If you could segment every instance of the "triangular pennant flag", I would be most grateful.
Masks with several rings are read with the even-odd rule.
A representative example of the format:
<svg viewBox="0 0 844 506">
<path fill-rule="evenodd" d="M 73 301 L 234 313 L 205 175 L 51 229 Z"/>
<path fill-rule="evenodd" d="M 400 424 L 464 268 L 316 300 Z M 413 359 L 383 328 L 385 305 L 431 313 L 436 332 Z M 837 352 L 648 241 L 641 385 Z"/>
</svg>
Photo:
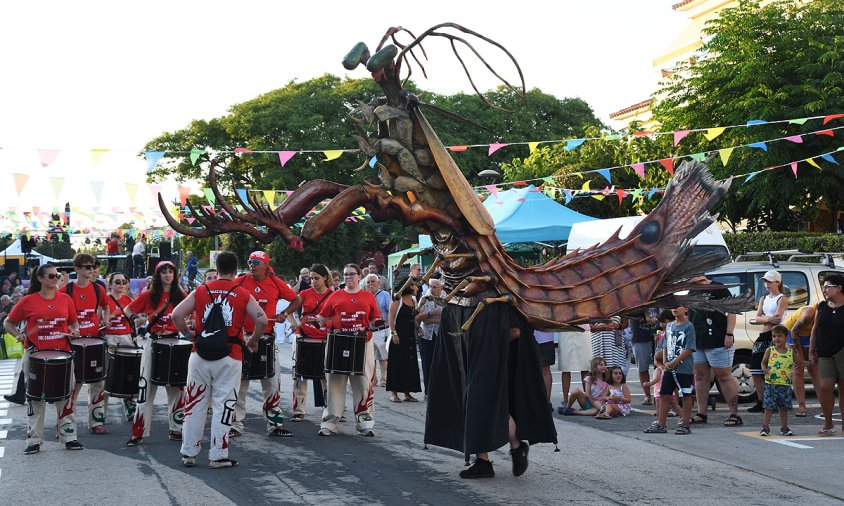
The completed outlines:
<svg viewBox="0 0 844 506">
<path fill-rule="evenodd" d="M 762 150 L 767 152 L 768 150 L 767 146 L 765 142 L 758 142 L 756 143 L 748 144 L 748 147 L 762 149 Z"/>
<path fill-rule="evenodd" d="M 726 166 L 731 155 L 734 149 L 733 147 L 728 147 L 730 148 L 725 148 L 718 150 L 718 152 L 722 162 L 722 164 Z"/>
<path fill-rule="evenodd" d="M 216 206 L 216 198 L 211 188 L 203 188 L 202 190 L 211 206 Z"/>
<path fill-rule="evenodd" d="M 111 150 L 107 149 L 91 149 L 92 163 L 92 167 L 96 167 L 105 154 Z"/>
<path fill-rule="evenodd" d="M 585 142 L 585 139 L 569 139 L 571 140 L 567 140 L 565 148 L 566 151 L 570 151 L 578 147 Z"/>
<path fill-rule="evenodd" d="M 844 114 L 831 114 L 833 115 L 828 115 L 824 117 L 823 122 L 824 125 L 831 121 L 835 119 L 844 117 Z"/>
<path fill-rule="evenodd" d="M 125 183 L 125 187 L 130 200 L 130 204 L 133 206 L 135 205 L 138 187 L 138 184 L 132 183 Z"/>
<path fill-rule="evenodd" d="M 495 143 L 494 143 L 489 145 L 488 152 L 488 156 L 493 154 L 495 152 L 503 147 L 507 146 L 509 144 Z"/>
<path fill-rule="evenodd" d="M 58 199 L 65 180 L 64 178 L 50 177 L 50 181 L 52 186 L 55 198 Z"/>
<path fill-rule="evenodd" d="M 711 141 L 719 136 L 725 131 L 726 127 L 717 127 L 713 128 L 708 128 L 704 136 L 707 140 Z"/>
<path fill-rule="evenodd" d="M 238 147 L 234 149 L 234 152 L 235 154 L 252 153 L 253 151 L 249 149 L 240 147 Z"/>
<path fill-rule="evenodd" d="M 526 182 L 522 180 L 523 181 L 517 181 L 510 183 L 514 186 L 527 186 L 527 184 Z"/>
<path fill-rule="evenodd" d="M 794 143 L 803 143 L 803 139 L 801 135 L 795 135 L 786 137 L 784 139 Z"/>
<path fill-rule="evenodd" d="M 166 153 L 163 151 L 145 151 L 145 158 L 147 162 L 148 166 L 148 174 L 152 172 L 159 161 L 164 155 Z"/>
<path fill-rule="evenodd" d="M 279 151 L 278 154 L 281 166 L 284 167 L 287 162 L 296 154 L 296 151 Z"/>
<path fill-rule="evenodd" d="M 668 171 L 672 178 L 674 176 L 674 172 L 673 159 L 671 158 L 668 158 L 660 160 L 660 164 Z"/>
<path fill-rule="evenodd" d="M 824 130 L 815 132 L 815 135 L 824 135 L 832 137 L 834 136 L 834 131 L 830 129 L 826 130 Z"/>
<path fill-rule="evenodd" d="M 625 190 L 621 189 L 617 189 L 616 191 L 616 195 L 618 196 L 619 205 L 621 205 L 626 195 L 626 194 Z"/>
<path fill-rule="evenodd" d="M 543 190 L 544 194 L 550 198 L 554 199 L 555 197 L 555 188 L 545 185 L 547 186 L 543 186 Z"/>
<path fill-rule="evenodd" d="M 498 189 L 496 185 L 492 184 L 484 186 L 490 193 L 494 198 L 498 198 Z"/>
<path fill-rule="evenodd" d="M 619 134 L 611 134 L 603 137 L 603 140 L 607 141 L 614 140 L 621 140 L 622 138 L 623 137 Z"/>
<path fill-rule="evenodd" d="M 606 168 L 604 169 L 600 169 L 596 171 L 596 172 L 600 174 L 611 184 L 612 184 L 611 174 L 610 169 Z"/>
<path fill-rule="evenodd" d="M 468 150 L 468 146 L 463 145 L 460 145 L 456 146 L 449 146 L 448 149 L 453 152 L 462 152 Z"/>
<path fill-rule="evenodd" d="M 746 178 L 743 184 L 745 184 L 751 180 L 752 178 L 758 174 L 758 172 L 751 172 Z"/>
<path fill-rule="evenodd" d="M 216 212 L 213 208 L 212 206 L 203 205 L 202 207 L 205 212 L 209 214 L 216 214 Z"/>
<path fill-rule="evenodd" d="M 681 140 L 690 133 L 690 130 L 678 130 L 680 131 L 673 131 L 674 143 L 675 148 Z"/>
<path fill-rule="evenodd" d="M 590 181 L 588 180 L 586 180 L 583 184 L 580 191 L 581 192 L 587 193 L 590 192 Z"/>
<path fill-rule="evenodd" d="M 275 190 L 263 190 L 263 194 L 271 210 L 275 210 L 275 202 L 276 194 Z"/>
<path fill-rule="evenodd" d="M 645 179 L 645 172 L 644 163 L 637 163 L 629 166 L 636 172 L 636 173 L 641 179 Z"/>
<path fill-rule="evenodd" d="M 655 132 L 652 131 L 644 130 L 643 131 L 639 131 L 635 132 L 634 137 L 639 137 L 651 135 Z"/>
<path fill-rule="evenodd" d="M 51 165 L 54 161 L 58 154 L 59 154 L 60 150 L 38 150 L 39 155 L 41 162 L 42 168 Z"/>
<path fill-rule="evenodd" d="M 190 217 L 186 219 L 189 224 L 193 224 L 195 220 L 196 219 L 192 217 Z"/>
<path fill-rule="evenodd" d="M 147 184 L 148 188 L 155 200 L 156 198 L 156 201 L 160 192 L 161 192 L 162 186 L 161 184 Z"/>
<path fill-rule="evenodd" d="M 541 142 L 530 142 L 528 143 L 529 151 L 532 155 L 537 148 L 540 143 Z"/>
<path fill-rule="evenodd" d="M 329 161 L 334 160 L 340 157 L 344 152 L 344 150 L 327 150 L 323 151 L 323 153 L 326 158 L 324 161 Z"/>
<path fill-rule="evenodd" d="M 205 149 L 193 149 L 191 150 L 190 151 L 190 158 L 192 165 L 195 165 L 198 159 L 201 155 L 205 153 Z"/>
<path fill-rule="evenodd" d="M 801 118 L 797 119 L 792 119 L 787 122 L 790 124 L 795 124 L 802 125 L 808 121 L 808 118 Z"/>
<path fill-rule="evenodd" d="M 791 162 L 790 165 L 795 178 L 797 178 L 798 168 L 798 162 Z"/>
<path fill-rule="evenodd" d="M 377 162 L 377 156 L 373 156 L 370 160 L 369 162 L 369 166 L 370 168 L 374 168 Z"/>
<path fill-rule="evenodd" d="M 836 165 L 838 165 L 838 163 L 834 157 L 830 154 L 822 154 L 824 155 L 820 155 L 820 157 L 827 161 Z"/>
<path fill-rule="evenodd" d="M 104 181 L 91 181 L 90 183 L 95 197 L 95 201 L 98 205 L 101 199 L 102 193 L 104 186 Z"/>
<path fill-rule="evenodd" d="M 763 124 L 767 124 L 769 122 L 762 120 L 748 120 L 746 124 L 748 126 L 759 125 Z"/>
<path fill-rule="evenodd" d="M 643 190 L 639 188 L 632 190 L 631 195 L 632 199 L 638 199 L 641 195 L 642 191 Z"/>
<path fill-rule="evenodd" d="M 543 178 L 542 177 L 542 181 L 546 183 L 546 185 L 556 185 L 556 181 L 551 177 L 549 176 L 547 176 Z"/>
<path fill-rule="evenodd" d="M 247 193 L 247 189 L 236 189 L 236 192 L 238 196 L 244 203 L 248 205 Z"/>
<path fill-rule="evenodd" d="M 605 197 L 604 195 L 600 194 L 594 194 L 591 196 L 595 199 L 600 201 L 604 199 Z"/>
<path fill-rule="evenodd" d="M 697 153 L 689 155 L 689 157 L 696 161 L 703 162 L 706 158 L 706 153 L 704 152 L 699 152 L 701 153 Z"/>
<path fill-rule="evenodd" d="M 813 158 L 809 158 L 805 160 L 805 161 L 811 165 L 819 169 L 821 169 L 821 167 L 815 162 Z"/>
<path fill-rule="evenodd" d="M 647 197 L 649 201 L 657 192 L 659 190 L 656 188 L 652 188 L 648 193 Z"/>
<path fill-rule="evenodd" d="M 179 197 L 182 209 L 186 206 L 186 203 L 190 193 L 190 187 L 180 186 L 178 188 Z"/>
</svg>

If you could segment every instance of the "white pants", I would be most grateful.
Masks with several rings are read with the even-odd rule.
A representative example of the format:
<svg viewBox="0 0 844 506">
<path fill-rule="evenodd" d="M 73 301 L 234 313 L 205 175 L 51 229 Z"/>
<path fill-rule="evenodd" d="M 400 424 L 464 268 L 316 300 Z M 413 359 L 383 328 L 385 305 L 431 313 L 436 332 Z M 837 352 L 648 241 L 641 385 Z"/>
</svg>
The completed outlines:
<svg viewBox="0 0 844 506">
<path fill-rule="evenodd" d="M 115 335 L 107 334 L 103 336 L 107 339 L 108 350 L 113 351 L 118 347 L 135 347 L 133 336 L 129 334 Z M 133 420 L 137 405 L 135 398 L 122 398 L 124 415 L 129 422 Z M 107 419 L 110 395 L 106 392 L 104 401 L 103 412 Z"/>
<path fill-rule="evenodd" d="M 312 380 L 306 379 L 299 380 L 294 371 L 293 381 L 292 404 L 293 415 L 305 415 L 307 410 L 308 382 Z M 294 365 L 296 360 L 296 341 L 295 337 L 292 341 L 292 354 Z M 326 396 L 326 380 L 321 378 L 320 382 L 323 394 L 323 400 Z"/>
<path fill-rule="evenodd" d="M 57 424 L 60 436 L 63 443 L 77 440 L 77 431 L 75 418 L 73 397 L 72 395 L 65 400 L 55 402 Z M 26 445 L 41 444 L 43 439 L 46 405 L 46 401 L 38 401 L 29 399 L 28 404 L 27 420 L 28 424 Z M 23 369 L 26 378 L 29 378 L 29 349 L 24 352 Z M 71 366 L 70 383 L 74 384 L 74 374 Z"/>
<path fill-rule="evenodd" d="M 228 356 L 218 360 L 210 361 L 204 359 L 194 352 L 190 356 L 185 399 L 183 438 L 181 449 L 183 455 L 193 457 L 200 453 L 208 406 L 210 400 L 212 409 L 209 460 L 228 459 L 228 446 L 229 430 L 236 417 L 234 408 L 237 398 L 236 390 L 241 376 L 241 362 Z"/>
<path fill-rule="evenodd" d="M 263 411 L 267 426 L 268 433 L 277 428 L 283 427 L 284 417 L 280 402 L 280 387 L 281 377 L 279 369 L 278 349 L 275 345 L 273 348 L 274 358 L 274 375 L 270 378 L 260 378 L 263 394 Z M 232 427 L 242 433 L 244 429 L 243 421 L 246 414 L 246 403 L 249 386 L 251 380 L 241 380 L 237 396 L 236 413 L 235 421 L 233 422 Z"/>
<path fill-rule="evenodd" d="M 141 376 L 139 380 L 139 394 L 132 429 L 132 438 L 149 437 L 155 396 L 158 386 L 148 381 L 152 374 L 152 339 L 146 339 L 143 348 L 143 352 L 141 360 Z M 166 387 L 168 402 L 168 415 L 169 431 L 178 432 L 182 429 L 184 405 L 183 387 Z"/>
<path fill-rule="evenodd" d="M 374 407 L 373 403 L 375 383 L 374 368 L 375 364 L 373 343 L 371 339 L 365 344 L 364 375 L 352 375 L 327 373 L 327 387 L 326 406 L 323 411 L 321 429 L 328 429 L 333 433 L 337 431 L 337 424 L 343 412 L 346 395 L 346 383 L 350 383 L 352 391 L 352 401 L 356 422 L 356 430 L 362 433 L 374 428 Z"/>
</svg>

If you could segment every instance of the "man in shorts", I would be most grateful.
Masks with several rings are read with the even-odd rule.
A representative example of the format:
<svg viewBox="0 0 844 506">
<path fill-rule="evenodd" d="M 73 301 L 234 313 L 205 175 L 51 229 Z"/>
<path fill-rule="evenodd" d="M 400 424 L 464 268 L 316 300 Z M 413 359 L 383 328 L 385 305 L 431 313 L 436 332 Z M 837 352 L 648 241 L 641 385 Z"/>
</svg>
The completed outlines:
<svg viewBox="0 0 844 506">
<path fill-rule="evenodd" d="M 650 381 L 650 366 L 653 360 L 654 337 L 659 327 L 657 308 L 649 308 L 643 312 L 642 319 L 631 319 L 632 333 L 632 345 L 636 363 L 640 384 L 645 395 L 645 400 L 641 403 L 644 405 L 653 405 L 654 401 L 651 395 L 651 389 L 644 385 Z"/>
<path fill-rule="evenodd" d="M 389 309 L 392 299 L 391 295 L 386 291 L 381 289 L 380 279 L 377 274 L 371 273 L 366 276 L 365 281 L 365 289 L 375 296 L 383 320 L 382 325 L 372 329 L 372 341 L 374 345 L 375 358 L 380 367 L 380 386 L 386 386 L 386 381 L 388 358 L 387 341 L 390 336 L 389 325 L 386 320 L 389 314 Z"/>
<path fill-rule="evenodd" d="M 552 386 L 552 381 L 551 366 L 556 363 L 556 355 L 555 350 L 556 346 L 554 342 L 554 332 L 534 331 L 534 335 L 539 347 L 539 353 L 543 377 L 545 383 L 548 401 L 552 411 L 554 410 L 550 403 Z"/>
</svg>

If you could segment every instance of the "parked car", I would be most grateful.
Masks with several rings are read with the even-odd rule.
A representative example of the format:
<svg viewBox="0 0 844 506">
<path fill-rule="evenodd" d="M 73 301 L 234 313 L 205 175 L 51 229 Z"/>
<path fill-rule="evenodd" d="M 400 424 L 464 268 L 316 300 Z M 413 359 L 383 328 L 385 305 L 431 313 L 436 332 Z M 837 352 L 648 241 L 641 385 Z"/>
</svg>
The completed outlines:
<svg viewBox="0 0 844 506">
<path fill-rule="evenodd" d="M 832 254 L 800 255 L 795 252 L 785 252 L 790 254 L 787 261 L 780 262 L 776 261 L 776 255 L 784 252 L 773 252 L 763 254 L 769 257 L 769 261 L 742 261 L 741 256 L 735 261 L 707 274 L 710 279 L 725 284 L 736 284 L 730 290 L 733 295 L 751 291 L 756 302 L 766 293 L 762 278 L 766 271 L 774 269 L 782 275 L 783 292 L 789 302 L 787 315 L 805 305 L 815 304 L 823 299 L 821 288 L 823 277 L 834 272 L 844 275 L 844 269 L 835 265 Z M 749 370 L 749 365 L 752 347 L 761 330 L 761 325 L 756 324 L 756 310 L 754 305 L 754 309 L 738 315 L 734 332 L 736 350 L 733 363 L 733 373 L 738 385 L 739 402 L 755 401 L 755 390 Z M 821 257 L 823 263 L 801 263 L 793 260 L 810 256 Z"/>
</svg>

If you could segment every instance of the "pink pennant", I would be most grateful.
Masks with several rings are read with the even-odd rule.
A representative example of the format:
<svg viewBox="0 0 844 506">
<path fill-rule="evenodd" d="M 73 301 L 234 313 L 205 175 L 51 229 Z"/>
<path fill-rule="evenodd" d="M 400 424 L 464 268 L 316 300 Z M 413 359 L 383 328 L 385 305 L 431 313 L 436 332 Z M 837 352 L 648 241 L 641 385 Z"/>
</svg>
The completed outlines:
<svg viewBox="0 0 844 506">
<path fill-rule="evenodd" d="M 798 162 L 791 162 L 790 165 L 795 178 L 797 178 L 798 166 Z"/>
<path fill-rule="evenodd" d="M 527 186 L 527 183 L 524 181 L 517 181 L 512 183 L 514 187 L 515 186 Z"/>
<path fill-rule="evenodd" d="M 829 129 L 830 130 L 826 130 L 815 132 L 815 135 L 826 135 L 832 137 L 834 137 L 834 133 L 833 130 Z"/>
<path fill-rule="evenodd" d="M 186 206 L 186 202 L 190 193 L 190 187 L 180 186 L 179 185 L 178 189 L 180 201 L 183 208 Z"/>
<path fill-rule="evenodd" d="M 60 150 L 38 150 L 41 161 L 42 168 L 51 165 L 54 161 L 58 154 L 59 154 Z"/>
<path fill-rule="evenodd" d="M 186 219 L 189 224 L 193 224 L 195 220 L 195 218 L 191 217 Z"/>
<path fill-rule="evenodd" d="M 635 132 L 634 136 L 636 137 L 640 137 L 644 136 L 651 135 L 655 132 L 652 131 L 648 131 L 646 130 L 644 131 L 639 131 Z"/>
<path fill-rule="evenodd" d="M 691 132 L 688 130 L 680 130 L 674 132 L 674 146 L 676 147 L 681 140 Z"/>
<path fill-rule="evenodd" d="M 795 135 L 793 136 L 785 137 L 785 139 L 794 143 L 803 143 L 803 139 L 801 135 Z"/>
<path fill-rule="evenodd" d="M 240 147 L 238 147 L 234 149 L 234 153 L 236 154 L 247 153 L 252 153 L 253 151 L 249 149 Z"/>
<path fill-rule="evenodd" d="M 831 114 L 833 115 L 828 115 L 824 117 L 823 122 L 824 125 L 828 123 L 828 122 L 838 118 L 844 117 L 844 114 Z"/>
<path fill-rule="evenodd" d="M 278 154 L 281 166 L 284 167 L 285 165 L 296 153 L 295 151 L 279 151 Z"/>
<path fill-rule="evenodd" d="M 503 147 L 507 146 L 508 144 L 497 143 L 489 144 L 488 155 L 492 155 L 495 152 Z"/>
<path fill-rule="evenodd" d="M 669 158 L 664 159 L 660 160 L 660 163 L 667 171 L 672 177 L 674 176 L 674 172 L 673 159 Z"/>
<path fill-rule="evenodd" d="M 637 164 L 632 164 L 631 167 L 638 174 L 641 179 L 645 179 L 645 172 L 644 163 L 635 163 Z"/>
<path fill-rule="evenodd" d="M 490 184 L 491 185 L 486 185 L 485 187 L 490 193 L 493 197 L 498 198 L 498 189 L 496 185 Z"/>
</svg>

